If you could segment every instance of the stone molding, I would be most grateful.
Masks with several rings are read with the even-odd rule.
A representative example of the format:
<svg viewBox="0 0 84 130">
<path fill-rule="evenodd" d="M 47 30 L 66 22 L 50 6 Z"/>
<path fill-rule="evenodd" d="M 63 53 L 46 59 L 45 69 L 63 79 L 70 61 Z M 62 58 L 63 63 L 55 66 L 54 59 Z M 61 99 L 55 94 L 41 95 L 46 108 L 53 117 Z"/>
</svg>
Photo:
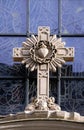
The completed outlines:
<svg viewBox="0 0 84 130">
<path fill-rule="evenodd" d="M 46 120 L 46 119 L 49 120 L 62 120 L 66 121 L 75 122 L 84 123 L 84 116 L 82 116 L 78 113 L 77 112 L 73 112 L 59 111 L 54 111 L 56 110 L 52 111 L 53 110 L 49 111 L 40 110 L 37 110 L 33 111 L 29 111 L 19 112 L 16 114 L 10 114 L 6 116 L 0 116 L 0 125 L 2 123 L 15 121 L 28 120 L 43 120 L 41 119 Z"/>
</svg>

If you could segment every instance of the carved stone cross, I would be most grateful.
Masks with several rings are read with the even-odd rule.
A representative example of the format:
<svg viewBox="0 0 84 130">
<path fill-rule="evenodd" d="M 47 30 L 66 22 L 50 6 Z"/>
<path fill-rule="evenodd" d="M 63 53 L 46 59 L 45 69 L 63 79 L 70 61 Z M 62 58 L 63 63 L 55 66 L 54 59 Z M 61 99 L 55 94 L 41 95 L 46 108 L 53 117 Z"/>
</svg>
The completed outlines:
<svg viewBox="0 0 84 130">
<path fill-rule="evenodd" d="M 48 27 L 39 27 L 38 30 L 38 36 L 36 36 L 32 35 L 31 37 L 26 39 L 26 42 L 23 42 L 23 44 L 21 48 L 13 48 L 13 55 L 14 61 L 22 61 L 23 64 L 26 64 L 26 67 L 32 71 L 35 69 L 37 69 L 37 99 L 43 99 L 39 102 L 40 101 L 36 101 L 36 104 L 40 104 L 38 103 L 42 104 L 42 100 L 44 100 L 44 102 L 47 102 L 47 105 L 44 105 L 44 106 L 49 108 L 48 104 L 49 94 L 49 70 L 53 71 L 57 71 L 56 70 L 57 67 L 61 67 L 66 61 L 73 61 L 74 55 L 74 48 L 70 47 L 64 47 L 65 43 L 61 41 L 61 38 L 57 38 L 56 35 L 51 36 L 50 33 L 50 28 Z M 52 102 L 54 102 L 53 100 L 52 98 Z M 36 105 L 38 106 L 40 105 Z M 44 107 L 43 109 L 45 109 Z"/>
</svg>

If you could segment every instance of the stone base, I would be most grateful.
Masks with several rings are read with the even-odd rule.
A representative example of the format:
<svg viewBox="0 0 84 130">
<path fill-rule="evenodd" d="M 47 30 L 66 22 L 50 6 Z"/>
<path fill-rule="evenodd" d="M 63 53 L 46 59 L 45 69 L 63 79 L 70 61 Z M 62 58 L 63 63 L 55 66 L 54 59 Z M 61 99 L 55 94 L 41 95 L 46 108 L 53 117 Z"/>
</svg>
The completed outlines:
<svg viewBox="0 0 84 130">
<path fill-rule="evenodd" d="M 49 111 L 50 110 L 61 111 L 61 109 L 59 105 L 57 104 L 55 104 L 55 98 L 53 97 L 47 97 L 44 96 L 34 99 L 33 98 L 30 104 L 29 103 L 25 110 L 26 111 L 31 111 L 40 110 L 43 111 L 41 110 Z"/>
<path fill-rule="evenodd" d="M 24 113 L 26 112 L 20 113 L 14 114 L 16 115 L 11 114 L 5 117 L 0 118 L 0 130 L 11 130 L 9 129 L 14 130 L 83 130 L 84 128 L 84 117 L 80 116 L 80 114 L 73 112 L 74 113 L 69 113 L 65 111 L 55 112 L 57 111 L 33 111 L 35 112 Z"/>
<path fill-rule="evenodd" d="M 84 128 L 84 116 L 80 116 L 80 114 L 75 112 L 71 112 L 61 111 L 61 109 L 59 105 L 55 104 L 55 101 L 53 97 L 48 98 L 46 97 L 40 97 L 42 98 L 34 99 L 33 99 L 31 103 L 26 107 L 25 111 L 20 113 L 7 115 L 8 116 L 0 116 L 0 130 L 31 130 L 83 130 Z"/>
<path fill-rule="evenodd" d="M 72 112 L 60 111 L 47 111 L 41 110 L 43 111 L 39 110 L 36 110 L 32 112 L 28 111 L 22 112 L 16 114 L 12 114 L 5 116 L 0 117 L 0 121 L 2 122 L 3 121 L 8 121 L 12 120 L 25 119 L 29 120 L 32 119 L 32 120 L 35 119 L 33 120 L 42 119 L 49 119 L 54 120 L 52 119 L 57 120 L 59 120 L 57 119 L 68 121 L 79 122 L 83 122 L 84 124 L 84 116 L 80 116 L 80 114 L 76 112 Z"/>
</svg>

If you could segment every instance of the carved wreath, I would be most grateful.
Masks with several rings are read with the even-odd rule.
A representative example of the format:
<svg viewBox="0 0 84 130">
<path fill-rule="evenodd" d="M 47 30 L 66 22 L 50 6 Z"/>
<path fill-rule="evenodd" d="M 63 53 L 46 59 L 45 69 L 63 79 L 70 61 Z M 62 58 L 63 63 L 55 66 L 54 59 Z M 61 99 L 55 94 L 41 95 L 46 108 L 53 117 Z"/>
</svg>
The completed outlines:
<svg viewBox="0 0 84 130">
<path fill-rule="evenodd" d="M 33 35 L 29 38 L 27 38 L 26 42 L 23 42 L 23 45 L 22 54 L 24 58 L 23 57 L 22 63 L 25 63 L 27 68 L 28 68 L 32 71 L 37 68 L 37 65 L 40 64 L 45 63 L 49 63 L 49 66 L 50 70 L 56 71 L 56 67 L 61 67 L 62 65 L 63 63 L 64 65 L 65 61 L 64 59 L 57 56 L 57 49 L 63 47 L 64 47 L 64 42 L 61 42 L 61 38 L 57 38 L 56 35 L 52 36 L 50 36 L 50 39 L 52 40 L 48 41 L 39 41 L 38 43 L 38 37 L 37 37 Z M 26 54 L 24 54 L 24 50 L 26 50 Z"/>
</svg>

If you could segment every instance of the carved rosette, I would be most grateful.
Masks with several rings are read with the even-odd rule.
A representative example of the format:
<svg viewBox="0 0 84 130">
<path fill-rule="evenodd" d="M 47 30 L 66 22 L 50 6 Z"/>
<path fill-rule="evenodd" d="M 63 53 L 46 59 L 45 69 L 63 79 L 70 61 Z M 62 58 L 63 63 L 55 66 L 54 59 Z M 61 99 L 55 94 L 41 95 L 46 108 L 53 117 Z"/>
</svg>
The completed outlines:
<svg viewBox="0 0 84 130">
<path fill-rule="evenodd" d="M 60 57 L 58 53 L 59 49 L 64 47 L 65 43 L 61 41 L 61 38 L 57 38 L 56 35 L 52 36 L 50 36 L 49 41 L 45 41 L 45 40 L 38 41 L 38 37 L 33 35 L 29 38 L 27 38 L 26 42 L 23 42 L 23 46 L 21 51 L 22 53 L 23 58 L 22 63 L 25 63 L 27 68 L 29 68 L 32 72 L 35 68 L 36 70 L 37 65 L 40 64 L 45 63 L 49 63 L 49 66 L 50 70 L 56 71 L 56 67 L 61 67 L 65 62 L 64 58 Z"/>
</svg>

